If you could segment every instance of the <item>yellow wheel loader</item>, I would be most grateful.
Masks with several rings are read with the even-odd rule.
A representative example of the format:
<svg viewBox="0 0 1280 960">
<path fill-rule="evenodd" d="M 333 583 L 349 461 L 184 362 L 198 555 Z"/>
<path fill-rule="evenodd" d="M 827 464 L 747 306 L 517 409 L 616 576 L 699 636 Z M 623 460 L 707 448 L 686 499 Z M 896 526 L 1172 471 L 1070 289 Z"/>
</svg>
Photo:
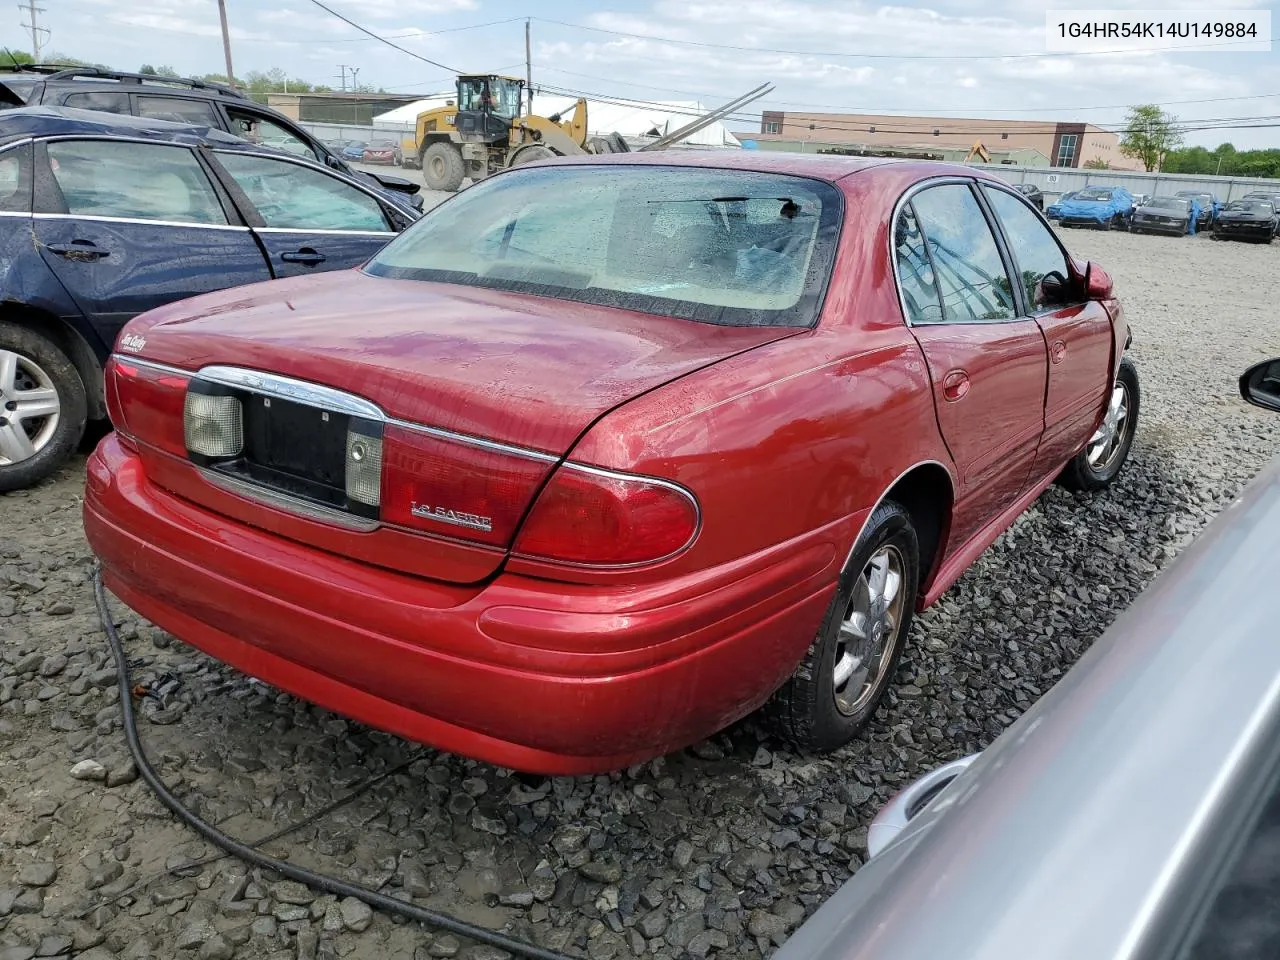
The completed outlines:
<svg viewBox="0 0 1280 960">
<path fill-rule="evenodd" d="M 492 75 L 466 75 L 458 77 L 456 102 L 418 115 L 415 142 L 426 186 L 431 190 L 456 191 L 467 176 L 476 181 L 508 167 L 551 157 L 628 151 L 627 143 L 619 136 L 589 137 L 587 130 L 587 103 L 579 98 L 570 117 L 526 115 L 521 113 L 525 87 L 524 79 Z"/>
</svg>

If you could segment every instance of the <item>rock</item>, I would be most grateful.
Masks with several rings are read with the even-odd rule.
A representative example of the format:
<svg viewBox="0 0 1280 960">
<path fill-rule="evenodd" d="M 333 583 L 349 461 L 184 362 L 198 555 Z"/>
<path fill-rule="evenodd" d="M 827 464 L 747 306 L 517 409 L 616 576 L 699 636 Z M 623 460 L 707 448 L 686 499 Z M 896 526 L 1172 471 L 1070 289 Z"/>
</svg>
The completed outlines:
<svg viewBox="0 0 1280 960">
<path fill-rule="evenodd" d="M 38 672 L 41 677 L 48 678 L 55 676 L 63 671 L 69 662 L 67 656 L 60 654 L 57 654 L 46 657 Z"/>
<path fill-rule="evenodd" d="M 74 779 L 89 781 L 98 781 L 105 780 L 107 773 L 106 768 L 96 760 L 86 759 L 78 762 L 70 769 L 70 774 Z"/>
<path fill-rule="evenodd" d="M 667 942 L 676 947 L 684 947 L 699 933 L 705 929 L 705 921 L 701 912 L 691 912 L 673 919 L 669 922 L 665 935 Z"/>
<path fill-rule="evenodd" d="M 308 905 L 316 899 L 316 894 L 309 888 L 302 883 L 290 880 L 286 880 L 274 885 L 271 891 L 276 900 L 282 903 L 297 905 Z"/>
<path fill-rule="evenodd" d="M 292 904 L 277 904 L 272 912 L 276 920 L 285 924 L 301 921 L 309 919 L 310 912 L 306 907 Z"/>
<path fill-rule="evenodd" d="M 752 936 L 771 940 L 779 947 L 785 939 L 788 928 L 788 924 L 786 920 L 767 911 L 758 909 L 751 912 L 747 926 L 748 931 Z"/>
<path fill-rule="evenodd" d="M 30 915 L 39 914 L 43 911 L 44 903 L 44 888 L 28 888 L 19 893 L 12 903 L 11 910 L 12 914 Z"/>
<path fill-rule="evenodd" d="M 694 848 L 688 841 L 682 839 L 676 842 L 672 857 L 672 862 L 677 868 L 682 870 L 689 866 L 693 856 Z"/>
<path fill-rule="evenodd" d="M 428 948 L 429 954 L 434 957 L 453 957 L 460 951 L 460 944 L 457 938 L 452 935 L 446 935 L 437 938 L 432 942 Z"/>
<path fill-rule="evenodd" d="M 617 862 L 610 860 L 599 860 L 593 859 L 580 866 L 579 870 L 584 876 L 601 883 L 611 884 L 620 881 L 622 874 L 621 866 Z"/>
<path fill-rule="evenodd" d="M 316 960 L 319 943 L 319 935 L 313 930 L 309 928 L 298 931 L 295 941 L 296 951 L 296 960 Z"/>
<path fill-rule="evenodd" d="M 73 946 L 73 937 L 63 934 L 61 935 L 49 935 L 42 938 L 36 950 L 36 957 L 54 957 L 71 953 Z"/>
<path fill-rule="evenodd" d="M 258 937 L 273 938 L 277 935 L 278 924 L 275 918 L 271 916 L 260 916 L 253 921 L 250 928 L 253 935 Z"/>
<path fill-rule="evenodd" d="M 322 922 L 322 931 L 329 934 L 334 934 L 342 932 L 344 928 L 344 924 L 341 911 L 336 901 L 327 905 Z"/>
<path fill-rule="evenodd" d="M 667 930 L 668 920 L 664 912 L 659 909 L 646 914 L 639 920 L 638 927 L 645 938 L 650 939 L 660 936 Z"/>
<path fill-rule="evenodd" d="M 198 955 L 199 960 L 232 960 L 235 950 L 231 943 L 221 933 L 215 933 L 200 947 Z"/>
<path fill-rule="evenodd" d="M 460 960 L 510 960 L 513 954 L 491 945 L 482 943 L 471 945 L 459 953 Z"/>
<path fill-rule="evenodd" d="M 339 902 L 339 907 L 345 928 L 354 932 L 362 932 L 369 927 L 373 919 L 373 910 L 369 905 L 353 897 L 348 897 Z"/>
<path fill-rule="evenodd" d="M 46 862 L 38 862 L 23 866 L 18 872 L 17 881 L 25 886 L 34 887 L 47 887 L 55 881 L 59 870 L 55 864 Z"/>
<path fill-rule="evenodd" d="M 138 771 L 133 761 L 129 759 L 109 769 L 105 779 L 107 787 L 112 788 L 129 784 L 135 781 L 139 775 Z"/>
<path fill-rule="evenodd" d="M 183 928 L 174 942 L 174 947 L 178 950 L 194 950 L 200 948 L 218 934 L 210 921 L 206 919 L 197 919 Z"/>
<path fill-rule="evenodd" d="M 535 900 L 534 894 L 528 890 L 514 890 L 499 894 L 499 903 L 507 906 L 526 907 L 532 906 Z"/>
<path fill-rule="evenodd" d="M 88 890 L 98 889 L 120 878 L 123 873 L 123 866 L 119 861 L 109 860 L 91 870 L 85 885 Z"/>
<path fill-rule="evenodd" d="M 36 948 L 23 945 L 13 945 L 11 946 L 0 946 L 0 960 L 30 960 L 36 955 Z"/>
<path fill-rule="evenodd" d="M 75 606 L 65 601 L 58 601 L 49 606 L 45 612 L 51 616 L 66 616 L 75 612 Z"/>
</svg>

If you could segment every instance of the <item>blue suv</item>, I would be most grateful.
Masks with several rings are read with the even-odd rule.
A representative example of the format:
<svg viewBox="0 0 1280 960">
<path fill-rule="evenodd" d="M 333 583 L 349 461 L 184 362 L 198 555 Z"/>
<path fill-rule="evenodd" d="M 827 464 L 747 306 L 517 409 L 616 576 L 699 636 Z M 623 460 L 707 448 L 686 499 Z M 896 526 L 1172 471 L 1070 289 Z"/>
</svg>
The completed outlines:
<svg viewBox="0 0 1280 960">
<path fill-rule="evenodd" d="M 0 492 L 27 486 L 52 472 L 79 443 L 87 420 L 106 418 L 101 370 L 122 326 L 141 312 L 184 298 L 239 285 L 360 265 L 420 216 L 409 197 L 385 193 L 316 162 L 246 142 L 216 129 L 98 112 L 38 107 L 0 111 Z"/>
<path fill-rule="evenodd" d="M 1127 228 L 1133 218 L 1135 207 L 1133 195 L 1123 187 L 1091 186 L 1076 192 L 1070 199 L 1059 203 L 1059 213 L 1062 226 L 1091 226 L 1103 229 Z"/>
</svg>

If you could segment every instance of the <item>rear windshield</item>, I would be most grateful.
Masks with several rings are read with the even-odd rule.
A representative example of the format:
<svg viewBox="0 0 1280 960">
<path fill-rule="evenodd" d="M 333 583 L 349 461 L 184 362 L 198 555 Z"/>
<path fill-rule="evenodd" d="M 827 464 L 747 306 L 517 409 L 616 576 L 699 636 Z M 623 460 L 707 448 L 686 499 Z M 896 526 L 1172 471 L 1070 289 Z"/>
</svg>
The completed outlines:
<svg viewBox="0 0 1280 960">
<path fill-rule="evenodd" d="M 378 254 L 365 269 L 372 275 L 478 286 L 600 304 L 709 323 L 745 326 L 808 326 L 815 322 L 833 260 L 841 209 L 839 192 L 829 184 L 800 177 L 685 167 L 578 165 L 519 169 L 480 183 L 433 210 Z"/>
<path fill-rule="evenodd" d="M 1229 203 L 1226 208 L 1227 211 L 1240 211 L 1252 213 L 1271 214 L 1275 212 L 1272 203 L 1264 200 L 1237 200 Z"/>
<path fill-rule="evenodd" d="M 1154 197 L 1143 206 L 1147 208 L 1166 209 L 1175 211 L 1186 212 L 1189 208 L 1189 200 L 1170 197 Z"/>
<path fill-rule="evenodd" d="M 1081 191 L 1075 195 L 1074 199 L 1084 200 L 1105 201 L 1112 199 L 1112 191 L 1107 189 L 1092 188 Z"/>
</svg>

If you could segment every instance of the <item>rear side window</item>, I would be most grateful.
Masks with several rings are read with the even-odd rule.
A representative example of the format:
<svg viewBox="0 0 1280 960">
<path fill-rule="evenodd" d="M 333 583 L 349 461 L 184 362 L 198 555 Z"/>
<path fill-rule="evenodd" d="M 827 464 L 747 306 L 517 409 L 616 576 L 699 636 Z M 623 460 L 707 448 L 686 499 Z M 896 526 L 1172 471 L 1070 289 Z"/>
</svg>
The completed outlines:
<svg viewBox="0 0 1280 960">
<path fill-rule="evenodd" d="M 31 196 L 31 149 L 29 144 L 0 153 L 0 212 L 29 212 Z"/>
<path fill-rule="evenodd" d="M 165 221 L 198 224 L 226 224 L 227 220 L 212 186 L 192 152 L 184 147 L 108 141 L 59 141 L 47 146 L 51 170 L 65 201 L 68 214 Z"/>
<path fill-rule="evenodd" d="M 625 308 L 661 315 L 726 325 L 808 326 L 815 322 L 832 265 L 841 212 L 839 193 L 828 184 L 800 177 L 686 167 L 604 166 L 533 166 L 484 181 L 431 212 L 374 258 L 366 269 L 370 274 L 489 287 Z"/>
<path fill-rule="evenodd" d="M 214 106 L 210 102 L 176 97 L 164 97 L 139 95 L 137 99 L 137 114 L 141 116 L 157 119 L 217 127 L 217 121 Z"/>
<path fill-rule="evenodd" d="M 1016 317 L 1012 287 L 990 227 L 969 186 L 962 184 L 945 184 L 923 190 L 911 200 L 924 235 L 938 286 L 942 294 L 944 321 L 950 323 L 1005 321 Z"/>
<path fill-rule="evenodd" d="M 913 324 L 939 323 L 943 318 L 939 293 L 925 247 L 924 237 L 920 230 L 911 205 L 907 204 L 899 214 L 895 230 L 895 251 L 896 265 L 908 321 Z"/>
<path fill-rule="evenodd" d="M 380 204 L 372 197 L 336 176 L 292 162 L 245 154 L 219 153 L 218 160 L 253 204 L 267 227 L 304 230 L 320 229 L 365 232 L 386 232 L 390 229 Z"/>
<path fill-rule="evenodd" d="M 63 98 L 62 104 L 68 107 L 127 115 L 131 113 L 128 94 L 123 92 L 111 91 L 92 91 L 94 92 L 72 93 Z"/>
</svg>

